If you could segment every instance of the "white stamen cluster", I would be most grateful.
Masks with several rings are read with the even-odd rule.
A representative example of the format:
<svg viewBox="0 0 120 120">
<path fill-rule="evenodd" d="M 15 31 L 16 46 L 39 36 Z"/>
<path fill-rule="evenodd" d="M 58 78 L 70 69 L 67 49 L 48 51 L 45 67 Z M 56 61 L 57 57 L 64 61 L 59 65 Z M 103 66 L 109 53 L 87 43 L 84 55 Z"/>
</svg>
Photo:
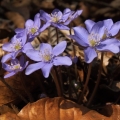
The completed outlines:
<svg viewBox="0 0 120 120">
<path fill-rule="evenodd" d="M 98 35 L 100 34 L 95 33 L 91 33 L 88 37 L 89 44 L 91 47 L 95 47 L 97 44 L 98 46 L 101 40 L 100 36 Z"/>
<path fill-rule="evenodd" d="M 58 12 L 55 12 L 53 15 L 51 12 L 51 18 L 52 22 L 59 22 L 59 21 L 62 17 L 63 16 L 59 16 Z"/>
<path fill-rule="evenodd" d="M 104 34 L 102 38 L 103 39 L 110 38 L 112 35 L 109 33 L 107 28 L 105 28 Z"/>
<path fill-rule="evenodd" d="M 32 27 L 28 29 L 28 33 L 33 35 L 38 31 L 38 27 Z"/>
<path fill-rule="evenodd" d="M 44 51 L 40 51 L 39 54 L 41 59 L 42 57 L 42 61 L 46 62 L 50 62 L 52 58 L 52 56 L 49 50 L 50 49 L 45 49 Z"/>
<path fill-rule="evenodd" d="M 15 52 L 19 50 L 23 47 L 22 44 L 21 40 L 20 39 L 16 39 L 16 41 L 15 42 L 11 44 L 11 48 L 12 48 L 14 52 L 15 50 Z"/>
<path fill-rule="evenodd" d="M 11 64 L 10 69 L 15 70 L 22 69 L 22 68 L 19 63 L 15 63 L 17 64 Z"/>
</svg>

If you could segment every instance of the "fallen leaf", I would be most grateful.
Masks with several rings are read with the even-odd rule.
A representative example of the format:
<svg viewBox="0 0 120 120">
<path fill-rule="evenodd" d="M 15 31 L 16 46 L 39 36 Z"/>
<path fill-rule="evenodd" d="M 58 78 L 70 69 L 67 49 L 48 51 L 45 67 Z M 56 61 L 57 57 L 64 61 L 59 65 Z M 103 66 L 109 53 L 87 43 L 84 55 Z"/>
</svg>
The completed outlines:
<svg viewBox="0 0 120 120">
<path fill-rule="evenodd" d="M 77 104 L 72 101 L 59 97 L 55 97 L 57 98 L 44 98 L 37 101 L 36 102 L 27 104 L 17 115 L 10 112 L 0 116 L 0 120 L 8 120 L 9 117 L 9 120 L 43 120 L 77 120 L 119 120 L 120 116 L 120 106 L 118 105 L 112 105 L 112 109 L 113 111 L 111 116 L 109 117 L 107 117 L 93 110 L 90 110 L 83 106 L 81 106 Z"/>
<path fill-rule="evenodd" d="M 6 15 L 6 17 L 12 21 L 15 25 L 17 28 L 24 28 L 25 20 L 23 17 L 23 16 L 16 12 L 7 12 Z"/>
</svg>

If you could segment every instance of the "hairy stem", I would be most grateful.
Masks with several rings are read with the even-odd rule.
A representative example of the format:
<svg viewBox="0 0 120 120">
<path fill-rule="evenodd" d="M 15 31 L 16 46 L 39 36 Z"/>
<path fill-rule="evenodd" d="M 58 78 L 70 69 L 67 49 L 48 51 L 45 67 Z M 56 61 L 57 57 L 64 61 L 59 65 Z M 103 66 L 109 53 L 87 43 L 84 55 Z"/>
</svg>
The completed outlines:
<svg viewBox="0 0 120 120">
<path fill-rule="evenodd" d="M 60 86 L 59 79 L 58 81 L 59 77 L 58 72 L 54 69 L 51 70 L 51 75 L 55 83 L 57 91 L 57 93 L 59 97 L 62 96 L 62 91 Z"/>
<path fill-rule="evenodd" d="M 97 79 L 96 84 L 92 93 L 92 95 L 91 95 L 89 100 L 88 101 L 87 106 L 86 104 L 87 108 L 91 103 L 92 102 L 95 95 L 97 91 L 98 86 L 100 82 L 101 76 L 102 67 L 103 63 L 104 52 L 102 52 L 101 55 L 101 59 L 99 67 L 98 75 Z"/>
<path fill-rule="evenodd" d="M 57 45 L 59 42 L 58 30 L 59 29 L 55 28 L 56 29 L 57 41 Z"/>
<path fill-rule="evenodd" d="M 76 56 L 76 52 L 73 39 L 71 39 L 73 49 L 73 53 L 74 57 Z M 77 67 L 76 62 L 74 65 L 76 78 L 76 80 L 78 75 L 77 72 Z M 69 30 L 70 34 L 71 36 L 72 34 L 71 23 L 70 25 L 70 32 Z"/>
<path fill-rule="evenodd" d="M 83 99 L 84 94 L 86 90 L 90 77 L 92 65 L 92 62 L 89 64 L 88 71 L 85 83 L 83 90 L 78 100 L 78 104 L 79 102 L 80 104 Z"/>
</svg>

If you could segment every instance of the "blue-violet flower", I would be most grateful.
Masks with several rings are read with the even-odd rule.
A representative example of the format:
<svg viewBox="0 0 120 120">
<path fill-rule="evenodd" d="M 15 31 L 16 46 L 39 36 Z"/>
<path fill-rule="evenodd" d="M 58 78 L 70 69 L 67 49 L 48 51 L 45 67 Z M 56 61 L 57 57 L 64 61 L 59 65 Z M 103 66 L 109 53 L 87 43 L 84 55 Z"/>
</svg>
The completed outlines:
<svg viewBox="0 0 120 120">
<path fill-rule="evenodd" d="M 46 22 L 45 26 L 49 26 L 48 27 L 51 25 L 60 29 L 65 29 L 69 30 L 69 27 L 65 26 L 67 25 L 73 20 L 79 16 L 82 12 L 82 10 L 78 10 L 75 12 L 76 11 L 72 11 L 68 8 L 66 8 L 63 12 L 63 13 L 58 9 L 54 9 L 51 14 L 49 14 L 45 12 L 42 10 L 40 10 L 40 15 L 42 20 Z"/>
<path fill-rule="evenodd" d="M 25 23 L 25 29 L 22 29 L 18 28 L 14 31 L 17 33 L 17 37 L 21 37 L 24 31 L 25 32 L 26 31 L 27 32 L 28 42 L 30 42 L 38 35 L 40 35 L 38 34 L 47 28 L 46 26 L 42 26 L 41 28 L 41 24 L 40 15 L 41 14 L 37 13 L 34 18 L 34 21 L 30 19 L 28 19 Z"/>
<path fill-rule="evenodd" d="M 3 56 L 1 61 L 2 63 L 7 61 L 8 60 L 12 58 L 13 59 L 15 59 L 17 55 L 21 52 L 25 53 L 27 49 L 32 49 L 33 48 L 30 42 L 26 43 L 27 38 L 26 33 L 27 32 L 23 32 L 23 36 L 21 37 L 16 38 L 18 37 L 15 35 L 14 36 L 9 43 L 4 44 L 2 47 L 3 50 L 9 52 L 9 53 Z"/>
<path fill-rule="evenodd" d="M 23 71 L 26 67 L 28 64 L 28 60 L 26 63 L 24 57 L 25 56 L 21 56 L 19 60 L 17 58 L 15 59 L 11 59 L 11 64 L 10 65 L 5 63 L 2 63 L 2 68 L 9 72 L 9 73 L 4 76 L 4 78 L 7 78 L 12 76 L 19 72 Z"/>
<path fill-rule="evenodd" d="M 119 47 L 115 44 L 119 41 L 117 39 L 113 38 L 104 38 L 105 31 L 106 29 L 104 25 L 104 23 L 105 22 L 102 21 L 98 22 L 93 25 L 91 24 L 93 23 L 89 22 L 90 25 L 87 24 L 86 28 L 88 29 L 88 32 L 85 28 L 81 27 L 75 27 L 73 28 L 74 32 L 74 35 L 69 36 L 81 45 L 81 46 L 85 47 L 84 52 L 85 61 L 88 63 L 92 62 L 92 61 L 96 56 L 97 58 L 97 54 L 96 50 L 101 51 L 110 51 L 114 53 L 118 53 L 119 51 Z M 90 27 L 91 26 L 93 27 Z"/>
<path fill-rule="evenodd" d="M 63 41 L 58 44 L 52 49 L 51 45 L 46 43 L 41 43 L 39 49 L 40 50 L 36 50 L 32 49 L 27 51 L 26 54 L 29 58 L 39 63 L 35 63 L 30 65 L 26 68 L 25 74 L 28 75 L 35 71 L 39 69 L 41 69 L 45 78 L 47 78 L 49 75 L 51 69 L 54 64 L 55 66 L 62 65 L 66 65 L 68 66 L 72 64 L 72 62 L 70 58 L 66 56 L 57 56 L 60 54 L 65 50 L 67 44 L 66 41 Z"/>
<path fill-rule="evenodd" d="M 104 39 L 105 38 L 109 37 L 114 36 L 119 32 L 120 28 L 120 21 L 119 21 L 115 23 L 113 23 L 112 19 L 107 19 L 102 21 L 105 27 L 104 37 L 103 35 Z M 89 33 L 90 33 L 90 32 L 92 28 L 96 23 L 94 21 L 90 20 L 86 20 L 85 23 L 86 26 Z"/>
</svg>

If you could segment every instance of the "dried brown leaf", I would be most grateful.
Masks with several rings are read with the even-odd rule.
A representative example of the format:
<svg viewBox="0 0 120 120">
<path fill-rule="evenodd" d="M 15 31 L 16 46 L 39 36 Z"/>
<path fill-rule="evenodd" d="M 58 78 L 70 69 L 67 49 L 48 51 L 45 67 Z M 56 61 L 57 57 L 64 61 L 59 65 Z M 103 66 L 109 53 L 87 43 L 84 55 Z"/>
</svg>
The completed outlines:
<svg viewBox="0 0 120 120">
<path fill-rule="evenodd" d="M 36 102 L 27 104 L 17 115 L 12 113 L 7 113 L 3 115 L 0 116 L 0 120 L 8 120 L 9 117 L 9 120 L 14 120 L 12 119 L 19 120 L 59 120 L 57 119 L 62 120 L 119 120 L 120 116 L 119 110 L 120 112 L 120 106 L 118 105 L 112 105 L 112 109 L 113 111 L 111 116 L 109 117 L 107 117 L 93 110 L 90 110 L 71 101 L 60 97 L 55 97 L 57 98 L 44 98 Z"/>
<path fill-rule="evenodd" d="M 14 110 L 6 105 L 2 105 L 4 106 L 0 106 L 0 114 L 4 114 L 8 112 L 16 113 L 14 111 Z"/>
<path fill-rule="evenodd" d="M 6 17 L 12 21 L 15 25 L 17 28 L 24 28 L 25 20 L 23 17 L 23 15 L 22 17 L 19 13 L 15 12 L 7 12 L 6 15 Z"/>
<path fill-rule="evenodd" d="M 23 80 L 26 84 L 26 88 L 30 93 L 36 89 L 38 86 L 39 88 L 39 79 L 44 80 L 41 78 L 41 74 L 37 72 L 34 73 L 28 76 L 25 76 L 23 72 L 21 75 L 22 75 L 22 79 L 19 75 L 19 74 L 13 76 L 9 78 L 5 79 L 6 83 L 10 85 L 16 92 L 25 97 L 27 96 L 27 94 L 25 90 L 25 85 L 24 87 Z M 0 80 L 0 106 L 5 105 L 3 104 L 8 104 L 12 102 L 14 105 L 14 103 L 17 104 L 20 100 L 23 101 L 18 97 L 20 96 L 18 96 L 14 93 Z M 4 71 L 1 70 L 2 73 L 1 73 L 3 76 Z"/>
</svg>

